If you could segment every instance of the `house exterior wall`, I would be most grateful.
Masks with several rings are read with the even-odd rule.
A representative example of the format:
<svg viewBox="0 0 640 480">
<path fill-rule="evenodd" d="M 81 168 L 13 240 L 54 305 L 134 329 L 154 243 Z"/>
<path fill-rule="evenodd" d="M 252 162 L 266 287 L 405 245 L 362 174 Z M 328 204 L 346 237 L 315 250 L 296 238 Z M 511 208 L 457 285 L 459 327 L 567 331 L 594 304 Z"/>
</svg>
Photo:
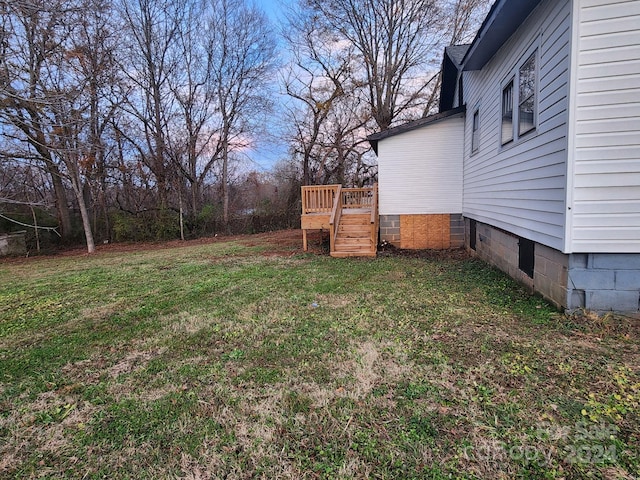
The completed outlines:
<svg viewBox="0 0 640 480">
<path fill-rule="evenodd" d="M 400 215 L 400 248 L 407 249 L 435 249 L 440 250 L 450 248 L 451 244 L 450 239 L 450 218 L 449 214 L 413 214 L 411 215 Z"/>
<path fill-rule="evenodd" d="M 475 254 L 485 261 L 495 266 L 528 287 L 533 291 L 534 285 L 533 280 L 518 268 L 518 237 L 510 233 L 483 223 L 478 222 L 476 229 L 476 245 Z"/>
<path fill-rule="evenodd" d="M 570 0 L 545 0 L 532 13 L 522 25 L 480 71 L 464 71 L 463 78 L 467 109 L 464 152 L 463 215 L 559 250 L 564 249 L 565 221 L 568 93 L 571 22 Z M 537 129 L 503 146 L 501 142 L 501 104 L 503 87 L 513 76 L 516 68 L 537 49 Z M 475 110 L 479 110 L 479 147 L 477 152 L 471 153 L 472 123 Z"/>
<path fill-rule="evenodd" d="M 567 192 L 568 218 L 565 250 L 571 252 L 612 253 L 640 253 L 640 0 L 574 0 L 572 42 L 572 90 L 570 96 L 569 163 L 569 188 Z"/>
<path fill-rule="evenodd" d="M 469 225 L 470 219 L 465 219 L 466 229 L 466 248 L 475 255 L 506 273 L 524 285 L 533 292 L 537 292 L 560 309 L 568 307 L 568 292 L 567 285 L 569 256 L 542 244 L 534 244 L 534 268 L 533 277 L 529 277 L 526 273 L 519 269 L 519 238 L 515 235 L 487 224 L 478 222 L 476 228 L 476 235 L 475 250 L 470 250 Z"/>
<path fill-rule="evenodd" d="M 379 209 L 380 215 L 419 214 L 437 214 L 460 213 L 462 209 L 462 140 L 464 133 L 464 118 L 459 116 L 445 119 L 423 127 L 381 140 L 378 145 Z"/>
<path fill-rule="evenodd" d="M 381 242 L 389 242 L 398 248 L 400 245 L 400 215 L 379 215 L 379 234 Z"/>
<path fill-rule="evenodd" d="M 465 228 L 464 219 L 462 214 L 450 214 L 450 248 L 460 248 L 464 247 L 465 243 Z"/>
<path fill-rule="evenodd" d="M 620 253 L 592 253 L 590 254 L 570 254 L 569 259 L 569 276 L 568 281 L 569 299 L 568 309 L 583 308 L 596 311 L 607 311 L 612 310 L 635 313 L 640 312 L 640 255 Z"/>
<path fill-rule="evenodd" d="M 471 219 L 465 219 L 466 236 L 465 241 L 466 248 L 483 260 L 495 266 L 560 308 L 569 310 L 586 309 L 598 312 L 614 311 L 635 314 L 640 313 L 640 255 L 634 254 L 614 253 L 566 254 L 537 242 L 534 246 L 534 266 L 533 277 L 530 277 L 519 268 L 519 240 L 518 236 L 487 224 L 477 222 L 476 227 L 475 250 L 471 250 L 470 225 Z"/>
</svg>

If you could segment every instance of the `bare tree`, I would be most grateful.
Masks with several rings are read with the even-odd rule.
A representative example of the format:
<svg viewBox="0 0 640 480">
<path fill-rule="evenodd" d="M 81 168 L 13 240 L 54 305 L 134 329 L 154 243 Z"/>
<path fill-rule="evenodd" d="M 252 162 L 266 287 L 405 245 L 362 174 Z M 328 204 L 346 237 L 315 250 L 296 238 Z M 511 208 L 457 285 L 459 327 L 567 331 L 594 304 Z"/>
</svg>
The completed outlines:
<svg viewBox="0 0 640 480">
<path fill-rule="evenodd" d="M 361 184 L 375 179 L 375 161 L 371 160 L 365 140 L 367 133 L 388 128 L 401 121 L 407 121 L 432 112 L 433 105 L 437 103 L 440 78 L 439 69 L 443 46 L 467 40 L 479 21 L 478 15 L 486 6 L 487 0 L 300 0 L 298 8 L 290 13 L 283 35 L 291 50 L 293 59 L 283 80 L 284 89 L 292 100 L 287 119 L 293 121 L 290 137 L 291 152 L 302 162 L 302 184 L 332 182 Z"/>
<path fill-rule="evenodd" d="M 432 66 L 428 64 L 433 58 L 433 48 L 441 42 L 444 21 L 437 1 L 428 0 L 307 0 L 320 19 L 324 19 L 328 29 L 345 41 L 351 43 L 358 52 L 362 70 L 361 82 L 365 87 L 372 116 L 379 129 L 387 129 L 403 112 L 415 108 L 428 86 L 425 75 Z"/>
<path fill-rule="evenodd" d="M 217 141 L 218 126 L 215 122 L 216 104 L 216 92 L 212 85 L 213 61 L 213 52 L 209 50 L 206 36 L 202 34 L 206 25 L 206 1 L 196 0 L 187 5 L 181 28 L 177 33 L 177 46 L 181 65 L 169 79 L 169 87 L 176 101 L 177 109 L 173 122 L 173 135 L 169 137 L 171 155 L 176 165 L 189 185 L 192 216 L 197 214 L 201 201 L 201 190 L 204 182 L 218 158 L 220 145 Z"/>
<path fill-rule="evenodd" d="M 302 185 L 310 185 L 312 178 L 312 163 L 319 163 L 317 150 L 321 142 L 321 133 L 337 100 L 354 93 L 352 89 L 351 76 L 353 47 L 348 44 L 346 48 L 341 48 L 332 41 L 330 34 L 319 25 L 315 16 L 304 11 L 297 10 L 290 13 L 284 35 L 290 48 L 292 60 L 289 64 L 283 77 L 285 93 L 295 101 L 288 111 L 287 121 L 291 132 L 289 138 L 294 154 L 301 156 L 302 168 Z"/>
<path fill-rule="evenodd" d="M 223 204 L 223 222 L 228 225 L 229 217 L 229 164 L 232 151 L 248 147 L 253 140 L 250 130 L 258 126 L 254 122 L 262 113 L 270 108 L 271 104 L 268 94 L 268 87 L 275 65 L 276 42 L 268 21 L 264 13 L 244 0 L 211 0 L 207 29 L 209 36 L 209 48 L 213 56 L 213 63 L 211 80 L 215 90 L 220 125 L 219 136 L 219 148 L 222 167 L 221 181 Z"/>
<path fill-rule="evenodd" d="M 108 147 L 105 141 L 105 137 L 111 129 L 113 119 L 123 102 L 125 95 L 123 84 L 116 60 L 117 43 L 116 26 L 111 23 L 112 14 L 111 3 L 104 0 L 84 0 L 83 9 L 73 36 L 71 46 L 66 56 L 69 67 L 69 74 L 82 88 L 79 107 L 85 109 L 82 128 L 82 154 L 83 175 L 90 187 L 92 196 L 98 204 L 101 211 L 105 229 L 103 236 L 107 239 L 110 230 L 107 200 L 106 196 L 108 168 Z"/>
<path fill-rule="evenodd" d="M 90 184 L 97 177 L 105 178 L 105 153 L 103 136 L 117 107 L 115 65 L 112 53 L 114 44 L 111 32 L 109 5 L 101 0 L 79 0 L 60 2 L 20 2 L 3 5 L 5 31 L 11 35 L 6 44 L 10 50 L 3 58 L 4 83 L 2 93 L 4 100 L 0 106 L 0 114 L 5 123 L 5 145 L 13 145 L 14 159 L 22 146 L 21 158 L 42 165 L 51 176 L 63 232 L 70 232 L 70 221 L 66 196 L 66 185 L 70 185 L 81 217 L 88 251 L 93 252 L 95 248 L 89 211 L 92 200 Z M 106 201 L 102 212 L 107 219 Z"/>
<path fill-rule="evenodd" d="M 176 44 L 184 12 L 185 3 L 168 0 L 121 0 L 121 10 L 126 30 L 127 47 L 123 69 L 132 87 L 126 111 L 138 120 L 141 131 L 139 135 L 121 131 L 136 147 L 145 162 L 155 177 L 159 205 L 161 210 L 167 207 L 167 197 L 169 185 L 168 122 L 167 116 L 172 112 L 172 99 L 169 87 L 169 80 L 177 69 Z"/>
<path fill-rule="evenodd" d="M 444 35 L 444 39 L 447 45 L 455 45 L 468 43 L 472 41 L 473 36 L 492 3 L 492 0 L 450 0 L 442 5 L 445 17 L 447 21 L 445 25 L 446 31 Z M 424 107 L 423 115 L 426 116 L 433 113 L 439 100 L 439 92 L 442 78 L 439 70 L 432 78 L 429 83 L 433 85 Z"/>
<path fill-rule="evenodd" d="M 2 54 L 0 58 L 0 117 L 5 126 L 2 130 L 6 143 L 14 146 L 11 156 L 40 164 L 50 177 L 54 193 L 57 212 L 63 238 L 68 238 L 71 233 L 71 218 L 61 168 L 50 145 L 51 118 L 46 113 L 51 104 L 50 93 L 46 84 L 49 75 L 51 57 L 58 54 L 69 37 L 68 18 L 73 12 L 73 6 L 61 1 L 10 1 L 0 0 L 0 11 L 2 18 Z"/>
</svg>

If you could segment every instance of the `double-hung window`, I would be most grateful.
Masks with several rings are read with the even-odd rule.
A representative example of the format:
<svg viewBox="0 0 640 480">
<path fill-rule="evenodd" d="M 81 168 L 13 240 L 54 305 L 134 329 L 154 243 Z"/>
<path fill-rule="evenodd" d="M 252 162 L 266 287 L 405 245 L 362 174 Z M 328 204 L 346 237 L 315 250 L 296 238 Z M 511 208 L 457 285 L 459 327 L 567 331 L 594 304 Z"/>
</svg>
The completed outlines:
<svg viewBox="0 0 640 480">
<path fill-rule="evenodd" d="M 479 110 L 476 110 L 473 115 L 472 130 L 472 136 L 471 140 L 472 146 L 471 148 L 473 153 L 477 152 L 479 148 Z"/>
<path fill-rule="evenodd" d="M 521 63 L 508 81 L 503 87 L 502 91 L 501 124 L 501 144 L 505 145 L 521 137 L 528 132 L 535 130 L 537 122 L 536 101 L 537 78 L 536 59 L 536 50 L 525 61 Z"/>
</svg>

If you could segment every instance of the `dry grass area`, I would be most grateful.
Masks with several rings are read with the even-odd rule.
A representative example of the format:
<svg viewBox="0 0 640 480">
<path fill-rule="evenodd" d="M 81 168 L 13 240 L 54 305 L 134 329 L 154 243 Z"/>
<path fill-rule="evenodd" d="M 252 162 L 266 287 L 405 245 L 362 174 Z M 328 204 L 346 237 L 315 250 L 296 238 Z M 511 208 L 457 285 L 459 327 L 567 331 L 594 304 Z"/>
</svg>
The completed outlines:
<svg viewBox="0 0 640 480">
<path fill-rule="evenodd" d="M 195 479 L 302 478 L 637 479 L 640 475 L 640 348 L 638 320 L 612 316 L 562 315 L 495 270 L 459 252 L 384 252 L 376 259 L 332 259 L 324 254 L 320 237 L 313 239 L 311 252 L 303 255 L 299 230 L 185 243 L 103 246 L 94 257 L 71 251 L 61 256 L 7 261 L 0 265 L 0 478 L 154 478 Z"/>
</svg>

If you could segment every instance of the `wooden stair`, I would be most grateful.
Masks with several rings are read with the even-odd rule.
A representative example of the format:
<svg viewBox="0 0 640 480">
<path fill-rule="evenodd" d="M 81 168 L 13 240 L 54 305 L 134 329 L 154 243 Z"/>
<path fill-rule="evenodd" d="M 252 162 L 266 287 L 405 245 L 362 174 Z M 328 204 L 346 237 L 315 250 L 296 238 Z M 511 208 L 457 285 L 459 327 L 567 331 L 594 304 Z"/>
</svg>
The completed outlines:
<svg viewBox="0 0 640 480">
<path fill-rule="evenodd" d="M 372 187 L 358 188 L 344 188 L 340 185 L 302 186 L 302 205 L 301 226 L 303 233 L 303 249 L 307 252 L 307 230 L 329 230 L 330 236 L 330 254 L 334 257 L 352 257 L 361 256 L 376 257 L 379 224 L 378 211 L 378 191 L 377 184 Z"/>
<path fill-rule="evenodd" d="M 341 216 L 339 225 L 336 234 L 334 249 L 330 256 L 337 257 L 367 256 L 376 257 L 376 245 L 372 245 L 371 234 L 371 215 L 367 213 L 363 214 L 359 213 L 349 213 L 346 209 Z"/>
</svg>

